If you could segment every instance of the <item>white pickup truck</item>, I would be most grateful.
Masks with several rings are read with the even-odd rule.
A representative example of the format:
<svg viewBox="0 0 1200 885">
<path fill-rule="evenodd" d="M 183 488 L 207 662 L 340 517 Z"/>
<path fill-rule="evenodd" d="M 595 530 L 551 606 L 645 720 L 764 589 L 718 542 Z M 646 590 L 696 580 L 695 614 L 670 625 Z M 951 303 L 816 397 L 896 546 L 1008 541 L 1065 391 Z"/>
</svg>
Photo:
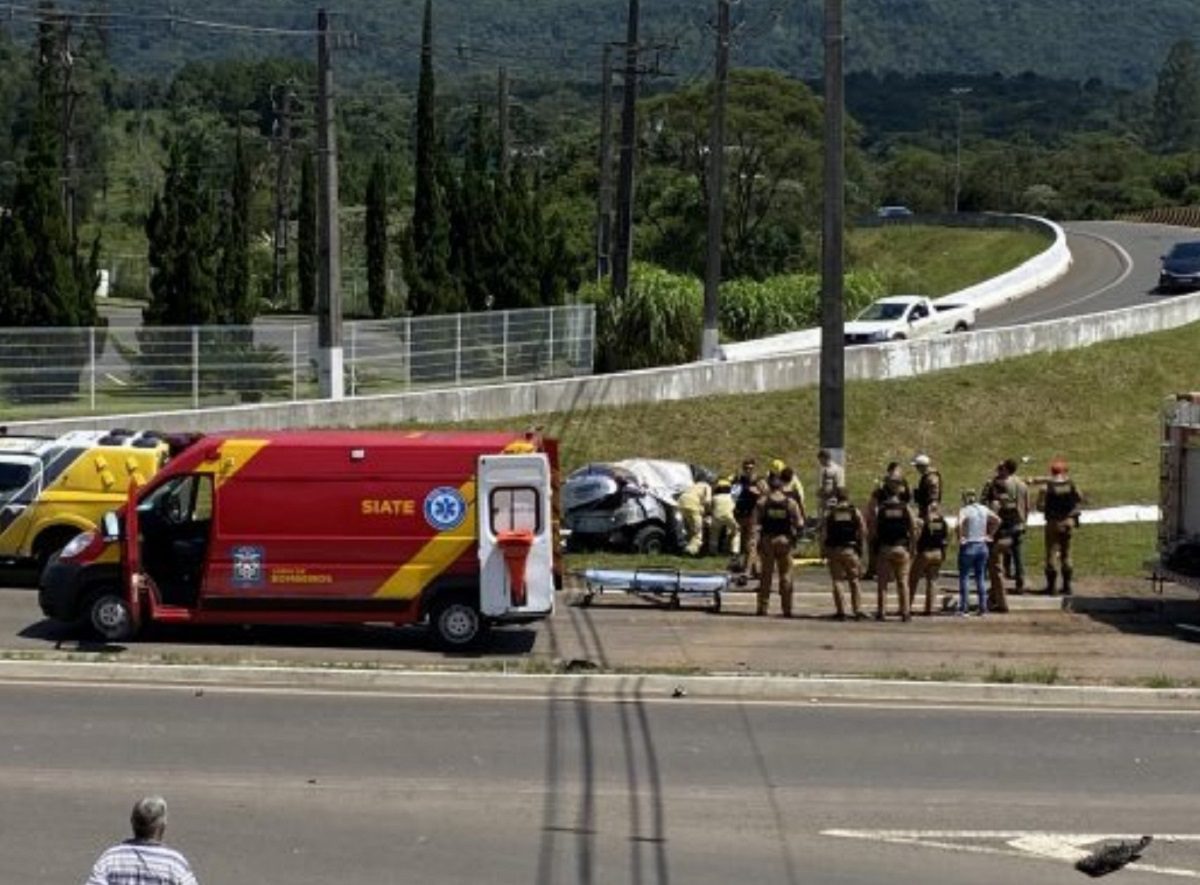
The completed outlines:
<svg viewBox="0 0 1200 885">
<path fill-rule="evenodd" d="M 935 301 L 923 296 L 899 295 L 876 300 L 853 320 L 845 325 L 845 343 L 849 345 L 869 344 L 969 331 L 975 325 L 977 311 L 968 305 L 941 300 Z"/>
</svg>

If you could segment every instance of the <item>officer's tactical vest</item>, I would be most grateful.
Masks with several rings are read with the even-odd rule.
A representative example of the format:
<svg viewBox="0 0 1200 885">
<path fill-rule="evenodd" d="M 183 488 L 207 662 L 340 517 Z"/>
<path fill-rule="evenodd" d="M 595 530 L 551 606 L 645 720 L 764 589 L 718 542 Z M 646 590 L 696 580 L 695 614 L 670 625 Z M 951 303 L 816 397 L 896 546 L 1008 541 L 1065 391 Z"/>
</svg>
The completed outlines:
<svg viewBox="0 0 1200 885">
<path fill-rule="evenodd" d="M 789 499 L 782 495 L 772 494 L 767 500 L 764 510 L 762 522 L 762 533 L 764 538 L 771 538 L 781 536 L 790 536 L 792 532 L 792 522 L 790 516 Z"/>
<path fill-rule="evenodd" d="M 924 526 L 918 544 L 919 550 L 924 551 L 937 550 L 944 551 L 947 544 L 948 528 L 943 516 L 929 517 Z"/>
<path fill-rule="evenodd" d="M 941 501 L 941 477 L 939 472 L 935 470 L 929 470 L 922 476 L 915 493 L 914 500 L 922 509 L 927 508 L 929 504 Z"/>
<path fill-rule="evenodd" d="M 1015 499 L 1005 493 L 996 500 L 996 508 L 1000 521 L 1001 530 L 1010 534 L 1021 526 L 1020 509 Z"/>
<path fill-rule="evenodd" d="M 1049 482 L 1046 490 L 1045 509 L 1045 515 L 1048 520 L 1058 521 L 1067 519 L 1075 509 L 1077 502 L 1077 490 L 1072 480 L 1058 480 Z"/>
<path fill-rule="evenodd" d="M 858 521 L 853 507 L 848 505 L 836 505 L 827 512 L 826 518 L 827 522 L 826 537 L 828 547 L 838 549 L 852 547 L 861 544 L 860 530 Z"/>
<path fill-rule="evenodd" d="M 907 508 L 902 504 L 886 504 L 879 512 L 877 521 L 879 542 L 881 546 L 902 546 L 908 543 L 909 526 Z"/>
</svg>

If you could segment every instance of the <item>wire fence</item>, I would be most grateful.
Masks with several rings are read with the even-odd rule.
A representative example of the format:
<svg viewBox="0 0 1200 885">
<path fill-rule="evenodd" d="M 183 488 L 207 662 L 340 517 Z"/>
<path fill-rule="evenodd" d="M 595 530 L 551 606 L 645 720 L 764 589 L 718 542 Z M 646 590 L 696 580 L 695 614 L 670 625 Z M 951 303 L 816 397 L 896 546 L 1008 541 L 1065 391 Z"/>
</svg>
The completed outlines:
<svg viewBox="0 0 1200 885">
<path fill-rule="evenodd" d="M 242 403 L 284 402 L 319 398 L 317 325 L 314 319 L 266 320 L 244 327 L 153 327 L 141 326 L 70 329 L 0 329 L 0 417 L 10 420 L 71 415 L 110 415 L 152 411 L 200 409 Z M 563 307 L 345 323 L 343 343 L 346 394 L 353 397 L 426 389 L 592 374 L 596 317 L 590 304 Z"/>
</svg>

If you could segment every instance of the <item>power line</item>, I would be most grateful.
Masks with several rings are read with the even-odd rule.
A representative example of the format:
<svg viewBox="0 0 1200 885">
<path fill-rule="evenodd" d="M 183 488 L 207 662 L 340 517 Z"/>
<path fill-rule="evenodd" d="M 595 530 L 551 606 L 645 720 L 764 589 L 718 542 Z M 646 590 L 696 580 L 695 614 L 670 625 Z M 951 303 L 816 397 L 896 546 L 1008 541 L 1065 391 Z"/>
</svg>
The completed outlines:
<svg viewBox="0 0 1200 885">
<path fill-rule="evenodd" d="M 7 11 L 8 18 L 38 24 L 59 24 L 66 20 L 101 22 L 105 29 L 132 30 L 130 26 L 113 25 L 113 21 L 174 26 L 181 26 L 247 35 L 312 38 L 319 34 L 317 29 L 256 25 L 238 22 L 192 17 L 173 13 L 141 13 L 65 8 L 47 9 L 18 4 L 0 4 L 0 11 Z"/>
</svg>

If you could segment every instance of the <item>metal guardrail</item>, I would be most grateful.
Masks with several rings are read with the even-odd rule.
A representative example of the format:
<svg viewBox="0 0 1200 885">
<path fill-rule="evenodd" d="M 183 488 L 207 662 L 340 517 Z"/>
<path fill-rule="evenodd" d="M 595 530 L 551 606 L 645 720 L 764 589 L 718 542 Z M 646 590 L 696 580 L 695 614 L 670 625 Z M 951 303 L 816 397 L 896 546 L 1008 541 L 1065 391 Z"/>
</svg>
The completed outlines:
<svg viewBox="0 0 1200 885">
<path fill-rule="evenodd" d="M 69 329 L 0 329 L 0 415 L 8 421 L 78 415 L 117 415 L 219 407 L 243 403 L 292 402 L 318 398 L 317 326 L 314 320 L 291 323 L 262 322 L 245 327 L 120 327 Z M 573 377 L 593 373 L 595 317 L 591 304 L 549 308 L 345 323 L 344 344 L 347 392 L 350 397 L 506 381 Z"/>
</svg>

